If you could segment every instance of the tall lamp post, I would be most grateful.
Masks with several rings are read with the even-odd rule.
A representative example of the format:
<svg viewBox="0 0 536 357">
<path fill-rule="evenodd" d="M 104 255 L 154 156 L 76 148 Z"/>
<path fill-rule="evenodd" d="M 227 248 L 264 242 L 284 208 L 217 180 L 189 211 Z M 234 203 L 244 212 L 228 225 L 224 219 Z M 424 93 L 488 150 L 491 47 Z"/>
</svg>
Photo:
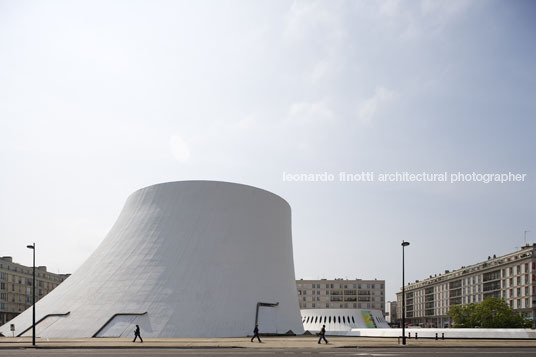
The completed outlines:
<svg viewBox="0 0 536 357">
<path fill-rule="evenodd" d="M 35 278 L 35 243 L 31 244 L 33 245 L 27 245 L 27 248 L 32 249 L 33 253 L 33 268 L 32 289 L 32 310 L 33 308 L 32 315 L 32 345 L 35 346 L 35 334 L 36 336 L 35 329 Z"/>
<path fill-rule="evenodd" d="M 410 243 L 408 242 L 403 241 L 401 245 L 402 247 L 402 345 L 406 345 L 405 324 L 405 317 L 406 313 L 405 308 L 405 270 L 404 253 L 404 249 L 405 247 L 410 245 Z"/>
</svg>

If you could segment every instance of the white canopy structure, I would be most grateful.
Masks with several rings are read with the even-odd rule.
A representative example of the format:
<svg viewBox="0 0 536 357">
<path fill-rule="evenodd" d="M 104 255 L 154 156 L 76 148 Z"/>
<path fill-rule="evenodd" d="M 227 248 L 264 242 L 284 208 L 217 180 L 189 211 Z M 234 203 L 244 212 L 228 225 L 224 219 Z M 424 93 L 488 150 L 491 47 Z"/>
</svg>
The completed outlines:
<svg viewBox="0 0 536 357">
<path fill-rule="evenodd" d="M 96 250 L 74 274 L 36 304 L 37 336 L 65 338 L 78 337 L 133 337 L 134 324 L 140 324 L 142 337 L 236 337 L 250 335 L 257 320 L 261 333 L 285 333 L 290 330 L 298 334 L 303 332 L 295 282 L 291 232 L 291 208 L 281 197 L 257 188 L 233 183 L 205 181 L 185 181 L 159 184 L 138 190 L 130 196 L 114 226 Z M 15 335 L 31 335 L 32 313 L 30 308 L 0 328 L 0 332 L 7 336 L 11 335 L 10 324 L 15 324 Z"/>
<path fill-rule="evenodd" d="M 340 334 L 344 332 L 348 332 L 354 329 L 381 328 L 389 328 L 388 324 L 385 320 L 380 310 L 360 309 L 302 309 L 301 313 L 304 329 L 313 332 L 319 331 L 324 324 L 328 334 Z"/>
</svg>

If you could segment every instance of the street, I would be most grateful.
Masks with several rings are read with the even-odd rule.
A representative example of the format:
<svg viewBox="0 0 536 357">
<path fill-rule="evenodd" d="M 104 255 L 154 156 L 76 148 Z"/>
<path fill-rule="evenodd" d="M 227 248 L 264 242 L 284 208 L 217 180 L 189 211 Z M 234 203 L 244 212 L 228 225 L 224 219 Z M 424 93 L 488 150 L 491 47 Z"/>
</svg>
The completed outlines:
<svg viewBox="0 0 536 357">
<path fill-rule="evenodd" d="M 446 357 L 455 356 L 459 357 L 482 356 L 536 356 L 536 348 L 425 348 L 397 347 L 395 348 L 346 348 L 326 350 L 310 349 L 243 349 L 239 348 L 231 349 L 176 349 L 142 348 L 96 349 L 24 349 L 0 350 L 0 356 L 7 356 L 20 357 L 24 356 L 39 357 L 49 357 L 54 356 L 63 357 L 80 356 L 89 357 L 138 356 L 156 357 L 165 356 L 276 356 L 324 356 L 328 355 L 339 356 L 383 356 L 387 357 L 396 356 L 413 356 L 426 357 L 437 356 Z"/>
</svg>

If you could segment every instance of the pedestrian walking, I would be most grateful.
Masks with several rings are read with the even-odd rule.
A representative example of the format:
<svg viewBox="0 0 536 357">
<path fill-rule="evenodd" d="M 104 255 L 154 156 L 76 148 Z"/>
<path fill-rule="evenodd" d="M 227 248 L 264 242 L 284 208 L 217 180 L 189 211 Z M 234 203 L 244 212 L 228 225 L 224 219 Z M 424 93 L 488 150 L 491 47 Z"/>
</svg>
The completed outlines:
<svg viewBox="0 0 536 357">
<path fill-rule="evenodd" d="M 251 341 L 252 343 L 255 337 L 257 338 L 259 343 L 263 343 L 262 342 L 259 336 L 259 331 L 258 324 L 256 324 L 253 333 L 254 331 L 254 334 L 252 338 L 251 337 Z"/>
<path fill-rule="evenodd" d="M 325 339 L 325 334 L 326 330 L 325 329 L 325 325 L 323 325 L 319 333 L 320 339 L 319 337 L 318 344 L 321 344 L 322 339 L 324 340 L 327 345 L 328 343 L 328 342 L 326 338 Z"/>
<path fill-rule="evenodd" d="M 139 337 L 141 343 L 143 343 L 143 340 L 141 336 L 140 329 L 139 325 L 136 325 L 136 330 L 135 328 L 134 334 L 135 336 L 133 341 L 131 342 L 135 342 L 138 337 Z"/>
</svg>

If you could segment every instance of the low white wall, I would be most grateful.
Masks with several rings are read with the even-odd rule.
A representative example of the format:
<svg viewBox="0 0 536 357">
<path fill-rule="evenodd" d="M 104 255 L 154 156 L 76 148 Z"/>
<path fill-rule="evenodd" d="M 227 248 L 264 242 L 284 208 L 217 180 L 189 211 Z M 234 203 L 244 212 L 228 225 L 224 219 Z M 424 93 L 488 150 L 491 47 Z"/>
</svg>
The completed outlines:
<svg viewBox="0 0 536 357">
<path fill-rule="evenodd" d="M 420 338 L 435 338 L 436 332 L 441 339 L 443 333 L 445 338 L 459 338 L 506 339 L 536 339 L 536 330 L 532 329 L 504 329 L 452 328 L 406 328 L 405 333 L 407 337 L 415 338 L 415 333 Z M 340 333 L 331 333 L 335 335 L 374 337 L 397 337 L 402 336 L 402 328 L 390 328 L 388 329 L 378 328 L 376 329 L 354 329 Z"/>
</svg>

